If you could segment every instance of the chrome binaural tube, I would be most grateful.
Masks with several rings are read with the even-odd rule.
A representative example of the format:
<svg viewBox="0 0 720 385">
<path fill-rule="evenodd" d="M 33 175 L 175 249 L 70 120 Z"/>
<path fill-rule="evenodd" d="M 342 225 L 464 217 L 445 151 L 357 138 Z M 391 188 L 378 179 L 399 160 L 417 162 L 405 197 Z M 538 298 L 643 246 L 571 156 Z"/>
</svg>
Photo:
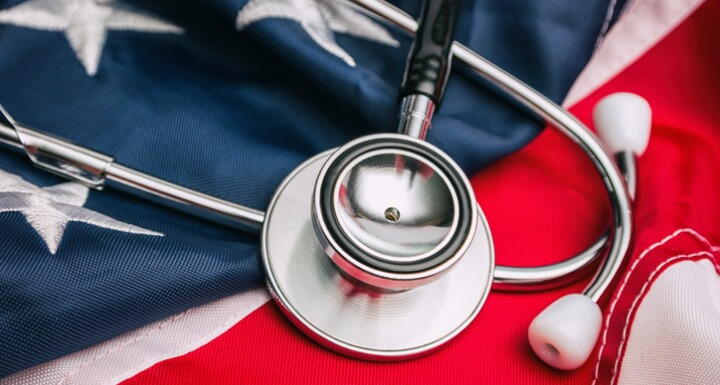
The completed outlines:
<svg viewBox="0 0 720 385">
<path fill-rule="evenodd" d="M 133 169 L 113 162 L 109 164 L 106 170 L 106 185 L 124 191 L 136 196 L 209 220 L 245 231 L 259 233 L 262 228 L 265 216 L 263 211 L 257 210 L 192 190 L 143 173 Z"/>
<path fill-rule="evenodd" d="M 149 175 L 125 166 L 115 163 L 111 157 L 74 144 L 70 142 L 14 122 L 0 106 L 0 112 L 4 119 L 0 120 L 0 142 L 10 148 L 21 152 L 25 151 L 37 166 L 59 175 L 100 190 L 106 184 L 134 195 L 213 221 L 246 231 L 257 233 L 262 227 L 264 219 L 263 212 L 195 191 Z M 87 172 L 92 172 L 93 178 L 89 178 Z M 29 140 L 33 145 L 28 148 Z"/>
<path fill-rule="evenodd" d="M 584 294 L 596 301 L 603 295 L 620 267 L 629 248 L 632 230 L 631 209 L 630 198 L 623 177 L 605 147 L 598 138 L 571 114 L 519 80 L 458 42 L 454 42 L 452 48 L 454 58 L 466 64 L 479 75 L 496 86 L 555 127 L 579 145 L 591 160 L 600 174 L 607 189 L 614 215 L 609 237 L 612 241 L 608 255 L 590 285 L 584 290 Z M 350 0 L 355 4 L 379 18 L 410 33 L 414 33 L 418 27 L 416 21 L 402 10 L 382 0 Z M 533 268 L 536 275 L 535 283 L 546 283 L 567 275 L 567 262 L 577 262 L 574 257 L 562 263 L 544 266 L 540 270 Z M 510 272 L 506 266 L 496 266 L 496 273 Z"/>
</svg>

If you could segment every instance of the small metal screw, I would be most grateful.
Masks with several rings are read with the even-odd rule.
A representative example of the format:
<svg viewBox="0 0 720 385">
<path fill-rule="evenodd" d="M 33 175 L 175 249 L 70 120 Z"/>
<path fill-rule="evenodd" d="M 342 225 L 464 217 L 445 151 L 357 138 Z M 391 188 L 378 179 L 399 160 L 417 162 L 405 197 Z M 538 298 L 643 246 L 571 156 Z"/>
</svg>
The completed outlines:
<svg viewBox="0 0 720 385">
<path fill-rule="evenodd" d="M 395 222 L 399 220 L 400 218 L 400 213 L 398 209 L 394 207 L 390 207 L 385 210 L 385 218 L 390 221 Z"/>
</svg>

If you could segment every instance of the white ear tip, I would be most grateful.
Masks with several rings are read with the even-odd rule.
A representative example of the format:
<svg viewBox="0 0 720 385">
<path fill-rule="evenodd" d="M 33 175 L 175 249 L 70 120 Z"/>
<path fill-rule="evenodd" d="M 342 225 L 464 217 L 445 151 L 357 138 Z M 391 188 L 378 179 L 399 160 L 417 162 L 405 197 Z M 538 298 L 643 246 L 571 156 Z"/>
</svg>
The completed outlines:
<svg viewBox="0 0 720 385">
<path fill-rule="evenodd" d="M 587 360 L 595 345 L 601 328 L 602 316 L 599 306 L 588 297 L 581 294 L 571 294 L 563 297 L 554 302 L 539 314 L 530 324 L 528 332 L 529 343 L 539 358 L 547 364 L 555 368 L 565 370 L 572 370 L 578 368 Z"/>
<path fill-rule="evenodd" d="M 642 97 L 633 93 L 621 92 L 606 96 L 596 104 L 593 114 L 593 118 L 597 132 L 613 152 L 629 151 L 639 156 L 645 151 L 649 140 L 651 125 L 651 109 L 649 103 Z"/>
</svg>

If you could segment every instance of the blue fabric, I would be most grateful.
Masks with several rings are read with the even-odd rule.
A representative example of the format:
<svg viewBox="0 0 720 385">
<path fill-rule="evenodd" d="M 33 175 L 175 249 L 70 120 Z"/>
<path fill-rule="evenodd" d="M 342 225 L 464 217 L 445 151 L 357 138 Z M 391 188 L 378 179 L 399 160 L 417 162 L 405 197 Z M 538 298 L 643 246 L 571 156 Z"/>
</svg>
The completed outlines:
<svg viewBox="0 0 720 385">
<path fill-rule="evenodd" d="M 336 32 L 335 40 L 358 63 L 354 68 L 318 46 L 295 20 L 265 18 L 238 32 L 235 28 L 237 13 L 246 3 L 241 0 L 179 0 L 171 2 L 133 1 L 135 6 L 186 29 L 182 35 L 109 30 L 96 76 L 87 75 L 62 33 L 0 23 L 0 100 L 17 120 L 114 156 L 118 162 L 195 189 L 262 210 L 281 179 L 306 158 L 363 134 L 396 129 L 397 92 L 410 39 L 393 27 L 384 26 L 401 45 L 395 47 Z M 169 315 L 262 284 L 257 236 L 243 234 L 110 190 L 90 193 L 85 207 L 124 222 L 163 233 L 164 238 L 130 234 L 78 222 L 70 222 L 55 256 L 49 253 L 42 240 L 20 212 L 0 213 L 0 377 L 76 351 Z M 592 53 L 608 11 L 609 1 L 523 0 L 467 0 L 462 3 L 457 39 L 557 101 L 561 101 Z M 449 153 L 469 173 L 524 146 L 543 126 L 497 96 L 469 71 L 455 71 L 428 139 Z M 23 155 L 0 150 L 0 168 L 41 187 L 64 182 L 33 168 Z M 420 1 L 402 0 L 395 3 L 415 15 Z M 8 10 L 22 2 L 14 0 L 0 3 L 0 10 Z"/>
</svg>

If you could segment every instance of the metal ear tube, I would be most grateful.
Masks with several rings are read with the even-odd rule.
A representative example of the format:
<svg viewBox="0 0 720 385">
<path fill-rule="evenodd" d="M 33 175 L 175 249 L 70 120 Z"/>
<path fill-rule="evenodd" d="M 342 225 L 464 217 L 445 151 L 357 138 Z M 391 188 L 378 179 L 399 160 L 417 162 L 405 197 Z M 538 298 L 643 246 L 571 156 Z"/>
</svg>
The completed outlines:
<svg viewBox="0 0 720 385">
<path fill-rule="evenodd" d="M 631 208 L 629 194 L 622 176 L 605 146 L 581 123 L 568 112 L 555 104 L 533 89 L 455 41 L 452 48 L 453 55 L 465 63 L 478 74 L 500 88 L 530 110 L 543 118 L 580 146 L 590 158 L 598 170 L 607 188 L 613 213 L 613 223 L 608 235 L 608 253 L 592 281 L 580 296 L 568 300 L 560 299 L 538 316 L 539 321 L 548 320 L 553 322 L 533 322 L 529 331 L 531 345 L 540 358 L 550 365 L 562 369 L 573 369 L 585 362 L 595 344 L 600 328 L 600 311 L 596 303 L 605 292 L 620 268 L 630 245 L 631 231 Z M 418 25 L 404 12 L 381 0 L 352 0 L 360 7 L 386 21 L 413 33 Z M 593 260 L 587 252 L 558 264 L 543 266 L 530 271 L 539 278 L 532 283 L 547 283 L 566 276 L 570 267 L 572 272 Z M 508 269 L 497 265 L 494 279 L 502 283 L 523 282 L 520 268 Z M 560 313 L 563 307 L 577 311 L 587 322 L 576 325 L 572 322 L 579 317 L 560 318 L 551 316 Z M 561 332 L 574 326 L 577 332 L 570 334 L 581 341 L 552 337 L 566 335 Z M 546 328 L 532 328 L 539 323 Z M 578 300 L 567 306 L 574 299 Z"/>
<path fill-rule="evenodd" d="M 516 291 L 544 289 L 588 266 L 601 254 L 607 254 L 584 293 L 562 297 L 539 315 L 529 327 L 530 345 L 544 362 L 559 369 L 572 369 L 582 364 L 595 344 L 602 316 L 597 303 L 619 270 L 629 246 L 631 231 L 630 192 L 634 194 L 636 175 L 635 158 L 646 149 L 651 111 L 644 100 L 630 94 L 614 95 L 599 103 L 594 115 L 598 131 L 612 149 L 622 173 L 603 143 L 570 113 L 452 39 L 457 0 L 427 0 L 423 6 L 419 22 L 383 0 L 351 0 L 370 13 L 417 36 L 410 53 L 400 94 L 402 99 L 398 132 L 365 136 L 311 158 L 296 168 L 278 187 L 265 213 L 179 186 L 116 163 L 113 158 L 15 122 L 0 106 L 0 142 L 27 154 L 34 165 L 97 189 L 106 185 L 211 220 L 251 232 L 261 231 L 260 244 L 269 288 L 281 309 L 300 329 L 325 346 L 354 357 L 378 360 L 400 360 L 424 355 L 444 345 L 464 329 L 479 312 L 491 288 Z M 609 232 L 585 251 L 562 262 L 538 267 L 495 266 L 491 232 L 466 176 L 447 154 L 424 140 L 443 95 L 452 56 L 552 124 L 581 147 L 597 169 L 607 189 L 613 214 Z"/>
<path fill-rule="evenodd" d="M 192 190 L 146 174 L 115 162 L 112 157 L 72 143 L 68 141 L 15 122 L 0 104 L 0 142 L 10 149 L 28 154 L 31 161 L 39 168 L 96 189 L 102 189 L 106 185 L 193 215 L 245 231 L 256 233 L 260 232 L 264 219 L 263 212 Z M 29 155 L 39 152 L 42 156 Z M 19 138 L 31 138 L 31 142 Z M 92 178 L 87 178 L 88 173 L 92 173 Z"/>
</svg>

